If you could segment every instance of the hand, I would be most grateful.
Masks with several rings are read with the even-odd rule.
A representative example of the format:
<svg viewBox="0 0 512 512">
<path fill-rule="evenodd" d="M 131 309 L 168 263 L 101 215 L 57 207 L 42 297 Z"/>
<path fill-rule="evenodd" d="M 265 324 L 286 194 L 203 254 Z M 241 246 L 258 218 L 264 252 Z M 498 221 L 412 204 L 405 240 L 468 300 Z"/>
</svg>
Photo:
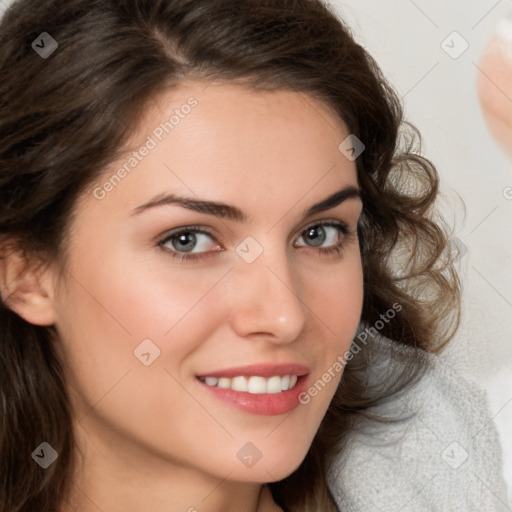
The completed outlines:
<svg viewBox="0 0 512 512">
<path fill-rule="evenodd" d="M 478 65 L 477 88 L 480 101 L 484 116 L 491 133 L 512 159 L 512 19 L 502 19 L 498 25 L 483 54 Z"/>
</svg>

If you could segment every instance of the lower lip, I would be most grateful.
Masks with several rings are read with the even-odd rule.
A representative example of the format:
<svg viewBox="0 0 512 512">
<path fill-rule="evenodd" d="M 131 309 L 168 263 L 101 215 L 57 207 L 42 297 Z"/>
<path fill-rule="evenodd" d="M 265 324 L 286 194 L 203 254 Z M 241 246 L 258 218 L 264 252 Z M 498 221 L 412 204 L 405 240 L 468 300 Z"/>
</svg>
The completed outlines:
<svg viewBox="0 0 512 512">
<path fill-rule="evenodd" d="M 284 414 L 294 409 L 300 404 L 298 396 L 303 392 L 306 387 L 306 382 L 308 375 L 299 376 L 295 385 L 292 389 L 278 393 L 270 394 L 254 394 L 247 392 L 241 392 L 230 389 L 225 389 L 214 386 L 210 386 L 196 378 L 196 381 L 205 388 L 217 398 L 229 403 L 242 410 L 253 414 L 270 416 Z"/>
</svg>

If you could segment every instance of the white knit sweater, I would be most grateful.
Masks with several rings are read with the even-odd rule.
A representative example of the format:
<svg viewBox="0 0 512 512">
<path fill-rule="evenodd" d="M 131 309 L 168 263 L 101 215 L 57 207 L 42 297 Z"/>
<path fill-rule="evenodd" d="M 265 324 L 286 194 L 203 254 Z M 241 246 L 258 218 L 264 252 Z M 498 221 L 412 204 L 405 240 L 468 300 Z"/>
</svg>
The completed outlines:
<svg viewBox="0 0 512 512">
<path fill-rule="evenodd" d="M 430 353 L 428 371 L 416 385 L 384 405 L 372 408 L 371 412 L 394 416 L 411 417 L 395 424 L 379 424 L 363 418 L 359 420 L 360 429 L 350 434 L 348 446 L 336 460 L 329 473 L 329 485 L 341 512 L 512 512 L 507 502 L 507 491 L 502 471 L 502 453 L 498 435 L 489 410 L 486 394 L 455 371 L 447 361 Z M 404 364 L 396 356 L 396 345 L 383 337 L 376 341 L 388 350 L 390 364 Z M 383 378 L 376 370 L 373 379 Z"/>
</svg>

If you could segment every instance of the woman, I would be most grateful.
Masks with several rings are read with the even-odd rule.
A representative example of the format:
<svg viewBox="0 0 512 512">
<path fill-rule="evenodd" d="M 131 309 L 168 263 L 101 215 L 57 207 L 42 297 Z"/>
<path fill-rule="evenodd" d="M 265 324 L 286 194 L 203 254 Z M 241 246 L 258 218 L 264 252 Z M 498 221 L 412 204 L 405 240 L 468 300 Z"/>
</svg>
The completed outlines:
<svg viewBox="0 0 512 512">
<path fill-rule="evenodd" d="M 458 322 L 460 288 L 443 223 L 432 210 L 439 184 L 434 165 L 414 152 L 413 128 L 402 141 L 398 133 L 403 119 L 399 102 L 369 55 L 355 43 L 346 27 L 320 1 L 144 0 L 25 0 L 16 2 L 2 21 L 0 56 L 0 173 L 2 253 L 2 425 L 0 447 L 3 459 L 0 508 L 7 511 L 221 511 L 334 511 L 344 507 L 329 469 L 347 453 L 360 418 L 373 418 L 373 409 L 411 388 L 427 373 L 431 354 L 439 352 L 453 336 Z"/>
</svg>

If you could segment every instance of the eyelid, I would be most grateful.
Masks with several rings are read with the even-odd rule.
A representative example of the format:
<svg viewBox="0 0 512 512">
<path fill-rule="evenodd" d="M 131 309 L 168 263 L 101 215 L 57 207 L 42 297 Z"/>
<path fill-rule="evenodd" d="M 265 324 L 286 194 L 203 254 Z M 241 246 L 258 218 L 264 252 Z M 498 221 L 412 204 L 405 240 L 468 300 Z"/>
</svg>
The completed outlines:
<svg viewBox="0 0 512 512">
<path fill-rule="evenodd" d="M 201 225 L 185 225 L 169 230 L 157 238 L 157 243 L 159 244 L 165 241 L 169 238 L 180 233 L 190 231 L 204 233 L 212 237 L 220 245 L 224 245 L 220 239 L 222 238 L 215 230 L 207 226 Z M 312 227 L 320 225 L 338 227 L 342 228 L 347 232 L 349 232 L 349 228 L 347 223 L 338 219 L 332 218 L 328 218 L 326 219 L 320 219 L 310 222 L 298 230 L 295 234 L 293 238 L 296 238 L 302 236 L 303 232 Z"/>
<path fill-rule="evenodd" d="M 169 238 L 184 232 L 197 232 L 206 234 L 210 236 L 220 243 L 218 239 L 219 235 L 213 229 L 203 225 L 185 225 L 170 230 L 159 236 L 157 239 L 160 242 L 165 241 Z"/>
<path fill-rule="evenodd" d="M 319 225 L 329 225 L 342 226 L 348 229 L 348 227 L 347 223 L 341 220 L 333 218 L 326 218 L 328 219 L 321 218 L 323 219 L 316 220 L 309 223 L 303 228 L 302 227 L 301 232 L 311 227 L 313 227 Z"/>
<path fill-rule="evenodd" d="M 301 236 L 307 230 L 313 227 L 318 226 L 323 226 L 340 228 L 340 230 L 345 234 L 351 233 L 349 227 L 347 223 L 338 219 L 330 218 L 326 219 L 321 219 L 313 221 L 307 224 L 302 228 L 299 231 L 294 237 L 297 238 Z"/>
</svg>

